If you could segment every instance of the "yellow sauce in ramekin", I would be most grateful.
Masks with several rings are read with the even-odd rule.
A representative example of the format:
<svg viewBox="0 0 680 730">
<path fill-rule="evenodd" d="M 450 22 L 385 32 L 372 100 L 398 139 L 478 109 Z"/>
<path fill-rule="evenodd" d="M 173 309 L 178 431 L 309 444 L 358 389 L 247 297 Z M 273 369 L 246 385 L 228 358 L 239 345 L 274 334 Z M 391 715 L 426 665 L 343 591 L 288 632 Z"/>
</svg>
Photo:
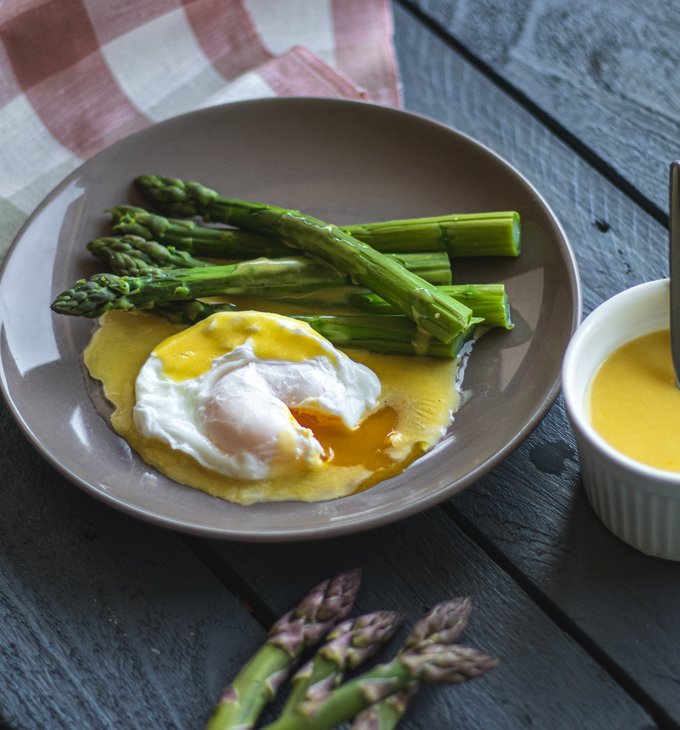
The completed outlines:
<svg viewBox="0 0 680 730">
<path fill-rule="evenodd" d="M 676 386 L 670 346 L 670 334 L 668 329 L 649 333 L 627 343 L 610 355 L 598 369 L 591 383 L 587 399 L 589 417 L 594 428 L 608 443 L 622 453 L 644 464 L 663 470 L 680 472 L 680 390 Z"/>
</svg>

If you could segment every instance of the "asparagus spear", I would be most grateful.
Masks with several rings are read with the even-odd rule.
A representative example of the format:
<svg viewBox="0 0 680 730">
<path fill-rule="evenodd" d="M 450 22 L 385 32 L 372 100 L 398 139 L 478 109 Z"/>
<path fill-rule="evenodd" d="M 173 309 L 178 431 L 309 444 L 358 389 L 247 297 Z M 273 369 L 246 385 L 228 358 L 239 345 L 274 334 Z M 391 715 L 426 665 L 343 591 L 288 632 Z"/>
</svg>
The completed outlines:
<svg viewBox="0 0 680 730">
<path fill-rule="evenodd" d="M 408 354 L 425 356 L 453 358 L 457 356 L 463 346 L 472 337 L 474 326 L 459 335 L 451 342 L 446 344 L 426 338 L 422 338 L 413 323 L 402 315 L 367 315 L 289 315 L 295 319 L 306 322 L 316 331 L 335 345 L 347 349 L 362 349 L 372 352 L 388 354 Z M 231 310 L 235 308 L 233 304 L 213 304 L 196 300 L 185 302 L 170 302 L 158 305 L 150 311 L 164 317 L 170 321 L 181 324 L 193 324 L 220 311 Z"/>
<path fill-rule="evenodd" d="M 439 250 L 446 251 L 451 257 L 474 256 L 518 256 L 520 248 L 520 228 L 519 215 L 513 211 L 503 212 L 460 214 L 342 226 L 346 232 L 382 252 L 413 252 Z M 287 255 L 287 246 L 271 238 L 237 230 L 228 230 L 203 226 L 191 220 L 166 218 L 138 207 L 121 205 L 111 209 L 114 233 L 137 235 L 181 248 L 198 256 L 202 255 L 215 258 L 252 258 L 258 255 L 273 257 Z"/>
<path fill-rule="evenodd" d="M 152 240 L 184 250 L 198 257 L 233 259 L 247 259 L 263 256 L 271 258 L 287 256 L 291 254 L 291 248 L 273 238 L 246 231 L 204 226 L 192 220 L 184 219 L 170 219 L 134 206 L 120 205 L 109 209 L 113 222 L 112 230 L 116 235 L 129 234 Z"/>
<path fill-rule="evenodd" d="M 441 292 L 456 299 L 470 308 L 474 317 L 482 319 L 485 326 L 513 329 L 508 298 L 503 284 L 466 284 L 464 285 L 444 285 L 438 287 Z M 396 310 L 383 299 L 374 293 L 358 287 L 339 288 L 310 291 L 294 299 L 283 296 L 283 300 L 296 301 L 307 306 L 326 307 L 330 305 L 348 305 L 370 314 L 395 314 Z"/>
<path fill-rule="evenodd" d="M 455 599 L 438 606 L 419 621 L 401 652 L 389 662 L 375 666 L 357 677 L 342 684 L 320 699 L 311 698 L 297 705 L 294 711 L 269 724 L 262 730 L 328 730 L 355 716 L 367 707 L 390 696 L 413 688 L 413 682 L 448 683 L 459 683 L 479 676 L 497 664 L 497 660 L 473 648 L 455 644 L 460 634 L 460 611 L 461 599 Z"/>
<path fill-rule="evenodd" d="M 414 626 L 406 640 L 402 651 L 418 646 L 430 646 L 437 643 L 455 644 L 459 639 L 468 621 L 472 606 L 470 598 L 457 598 L 436 606 Z M 412 697 L 419 687 L 419 682 L 413 681 L 405 689 L 369 706 L 354 718 L 351 730 L 393 730 L 404 714 Z"/>
<path fill-rule="evenodd" d="M 115 274 L 130 276 L 139 276 L 162 273 L 163 269 L 174 268 L 198 268 L 210 266 L 212 264 L 193 257 L 186 251 L 164 246 L 158 242 L 131 235 L 126 235 L 119 237 L 105 237 L 94 240 L 87 244 L 88 250 L 99 259 L 107 263 Z"/>
<path fill-rule="evenodd" d="M 503 284 L 496 285 L 456 285 L 439 287 L 442 292 L 459 299 L 472 309 L 473 316 L 480 324 L 489 327 L 513 328 L 507 296 Z M 355 287 L 332 289 L 314 290 L 301 296 L 279 297 L 282 301 L 326 308 L 334 304 L 349 305 L 372 317 L 365 320 L 371 327 L 380 328 L 381 316 L 391 316 L 396 323 L 397 312 L 378 296 Z M 234 303 L 224 304 L 212 304 L 190 301 L 192 302 L 169 302 L 158 308 L 158 313 L 170 320 L 179 323 L 192 324 L 224 309 L 237 309 L 238 305 Z M 292 316 L 307 316 L 311 324 L 316 317 L 324 316 L 331 318 L 330 314 L 301 314 Z M 347 314 L 347 323 L 359 324 L 362 320 L 353 318 L 357 314 Z"/>
<path fill-rule="evenodd" d="M 170 215 L 191 216 L 200 215 L 210 221 L 232 224 L 257 233 L 279 236 L 283 242 L 322 260 L 378 294 L 416 323 L 417 327 L 445 343 L 449 342 L 470 326 L 472 314 L 469 308 L 439 292 L 435 286 L 406 270 L 397 263 L 333 225 L 295 211 L 267 205 L 223 198 L 214 191 L 197 183 L 145 175 L 135 180 L 143 194 Z"/>
<path fill-rule="evenodd" d="M 87 279 L 78 280 L 71 288 L 60 294 L 52 305 L 53 311 L 62 314 L 96 317 L 111 309 L 124 309 L 149 308 L 159 303 L 176 300 L 184 300 L 219 295 L 295 296 L 307 290 L 351 284 L 348 279 L 340 277 L 329 267 L 306 258 L 290 257 L 286 259 L 258 259 L 219 266 L 171 270 L 146 276 L 118 276 L 114 274 L 97 274 Z"/>
<path fill-rule="evenodd" d="M 114 273 L 123 276 L 135 276 L 156 274 L 172 268 L 194 268 L 217 265 L 194 257 L 184 251 L 133 235 L 125 235 L 120 237 L 105 237 L 97 239 L 87 244 L 87 248 L 101 260 L 108 264 Z M 452 278 L 450 262 L 445 252 L 425 252 L 408 254 L 386 254 L 426 280 L 438 285 L 449 285 Z"/>
<path fill-rule="evenodd" d="M 348 669 L 354 669 L 378 651 L 393 635 L 403 620 L 403 615 L 393 611 L 379 611 L 343 621 L 327 636 L 327 641 L 314 655 L 291 679 L 292 690 L 281 712 L 280 717 L 292 712 L 298 704 L 308 698 L 318 699 L 324 696 L 341 681 L 343 673 Z"/>
<path fill-rule="evenodd" d="M 341 574 L 318 585 L 302 601 L 298 606 L 279 619 L 272 627 L 265 643 L 244 666 L 224 692 L 206 726 L 206 730 L 250 730 L 254 725 L 264 705 L 273 699 L 288 670 L 305 649 L 317 644 L 335 624 L 348 614 L 354 602 L 360 583 L 360 571 L 356 569 Z"/>
<path fill-rule="evenodd" d="M 423 218 L 398 220 L 343 226 L 346 232 L 380 251 L 444 250 L 452 257 L 495 256 L 518 256 L 520 252 L 520 215 L 514 211 L 495 212 L 451 215 Z"/>
<path fill-rule="evenodd" d="M 454 645 L 450 647 L 437 647 L 421 652 L 409 651 L 388 663 L 375 666 L 358 677 L 341 684 L 319 703 L 309 700 L 300 704 L 295 712 L 266 726 L 263 730 L 329 730 L 350 719 L 369 705 L 379 701 L 410 686 L 413 681 L 433 683 L 459 683 L 479 676 L 497 664 L 494 659 L 473 648 Z"/>
<path fill-rule="evenodd" d="M 412 354 L 424 356 L 453 358 L 457 356 L 464 344 L 472 337 L 475 323 L 479 320 L 473 319 L 471 326 L 459 333 L 450 342 L 442 343 L 422 334 L 408 318 L 401 315 L 292 315 L 295 319 L 306 322 L 317 332 L 338 347 L 362 349 L 372 352 L 394 354 Z"/>
<path fill-rule="evenodd" d="M 411 699 L 418 689 L 419 683 L 414 681 L 406 689 L 369 706 L 355 717 L 350 730 L 393 730 L 401 720 L 407 709 Z"/>
</svg>

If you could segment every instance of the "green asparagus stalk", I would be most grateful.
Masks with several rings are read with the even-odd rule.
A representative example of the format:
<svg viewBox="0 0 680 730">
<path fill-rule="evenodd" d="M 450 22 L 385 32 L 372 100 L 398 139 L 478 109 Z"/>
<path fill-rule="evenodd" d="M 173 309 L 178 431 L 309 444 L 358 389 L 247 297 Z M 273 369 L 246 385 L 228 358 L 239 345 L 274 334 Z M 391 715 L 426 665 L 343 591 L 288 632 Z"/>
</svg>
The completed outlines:
<svg viewBox="0 0 680 730">
<path fill-rule="evenodd" d="M 170 322 L 177 324 L 181 324 L 192 325 L 216 313 L 227 311 L 235 311 L 239 308 L 234 303 L 211 303 L 200 300 L 189 300 L 187 301 L 173 301 L 161 303 L 157 303 L 156 306 L 149 310 L 149 313 L 161 316 Z"/>
<path fill-rule="evenodd" d="M 115 235 L 130 234 L 184 250 L 198 257 L 221 259 L 249 259 L 263 256 L 270 258 L 285 257 L 291 254 L 290 247 L 272 238 L 245 231 L 205 226 L 188 219 L 170 219 L 134 206 L 120 205 L 109 209 L 113 223 L 112 229 Z"/>
<path fill-rule="evenodd" d="M 393 611 L 379 611 L 343 621 L 327 636 L 327 641 L 314 655 L 291 679 L 292 689 L 280 716 L 293 712 L 297 705 L 306 699 L 323 697 L 340 682 L 345 671 L 349 669 L 354 669 L 377 652 L 393 635 L 403 620 L 403 615 Z"/>
<path fill-rule="evenodd" d="M 209 221 L 232 224 L 253 232 L 277 236 L 285 243 L 324 261 L 352 278 L 353 282 L 365 286 L 378 294 L 401 312 L 413 320 L 418 328 L 445 343 L 450 342 L 470 327 L 472 314 L 470 309 L 438 291 L 435 286 L 406 270 L 399 264 L 335 226 L 301 213 L 273 206 L 223 198 L 214 191 L 197 183 L 145 175 L 136 179 L 139 189 L 165 213 L 175 216 L 202 216 Z"/>
<path fill-rule="evenodd" d="M 164 246 L 158 242 L 131 235 L 126 235 L 119 237 L 105 237 L 94 240 L 87 244 L 88 250 L 99 259 L 108 265 L 115 274 L 130 276 L 144 276 L 157 274 L 168 268 L 200 268 L 212 265 L 194 257 L 186 251 Z"/>
<path fill-rule="evenodd" d="M 508 300 L 503 284 L 497 285 L 456 285 L 439 287 L 442 292 L 460 300 L 472 309 L 473 317 L 486 327 L 501 327 L 507 329 L 513 328 Z M 316 307 L 323 310 L 338 304 L 351 306 L 365 314 L 397 316 L 397 311 L 378 296 L 357 287 L 343 287 L 334 289 L 314 290 L 301 295 L 279 297 L 284 302 L 302 304 L 307 308 Z M 163 315 L 179 323 L 191 324 L 225 308 L 232 309 L 238 308 L 237 304 L 208 306 L 200 304 L 188 308 L 189 303 L 168 303 Z"/>
<path fill-rule="evenodd" d="M 194 268 L 217 265 L 195 258 L 184 251 L 133 235 L 127 235 L 119 237 L 103 237 L 90 242 L 86 247 L 98 258 L 108 264 L 114 273 L 121 276 L 137 276 L 158 274 L 173 268 Z M 450 262 L 445 252 L 424 252 L 409 254 L 386 254 L 406 268 L 430 282 L 439 285 L 451 284 L 452 276 Z"/>
<path fill-rule="evenodd" d="M 455 598 L 448 602 L 436 605 L 431 611 L 415 624 L 405 642 L 402 651 L 418 646 L 430 646 L 434 644 L 453 644 L 458 642 L 468 621 L 472 606 L 470 598 Z M 414 680 L 407 688 L 367 707 L 354 718 L 351 730 L 393 730 L 404 714 L 412 697 L 418 689 L 420 683 Z"/>
<path fill-rule="evenodd" d="M 406 253 L 386 253 L 385 255 L 401 264 L 404 268 L 428 282 L 438 286 L 447 285 L 451 285 L 453 278 L 451 266 L 448 256 L 445 252 L 424 252 Z"/>
<path fill-rule="evenodd" d="M 376 353 L 414 355 L 449 358 L 456 357 L 464 345 L 474 334 L 474 326 L 461 333 L 451 342 L 445 344 L 423 336 L 409 319 L 401 315 L 367 315 L 289 315 L 293 318 L 307 323 L 316 331 L 336 346 L 346 349 L 360 349 Z M 185 302 L 170 302 L 158 305 L 150 311 L 178 324 L 193 324 L 218 312 L 236 309 L 233 304 L 213 304 L 196 300 Z"/>
<path fill-rule="evenodd" d="M 279 619 L 272 627 L 265 643 L 244 666 L 224 692 L 206 726 L 206 730 L 251 730 L 266 703 L 272 700 L 291 666 L 300 656 L 304 650 L 317 644 L 337 622 L 345 618 L 353 605 L 360 583 L 360 570 L 352 570 L 321 583 L 308 594 L 297 607 Z"/>
<path fill-rule="evenodd" d="M 415 648 L 419 650 L 427 646 L 453 644 L 458 642 L 468 622 L 472 607 L 472 600 L 468 597 L 457 597 L 436 605 L 413 626 L 403 645 L 403 651 Z"/>
<path fill-rule="evenodd" d="M 375 666 L 357 677 L 347 681 L 319 699 L 311 698 L 297 705 L 293 712 L 279 718 L 263 730 L 329 730 L 357 715 L 368 706 L 381 701 L 392 695 L 412 689 L 414 682 L 443 683 L 459 683 L 479 676 L 497 664 L 497 660 L 473 648 L 461 646 L 455 643 L 460 635 L 460 598 L 439 605 L 417 624 L 418 633 L 391 662 Z"/>
<path fill-rule="evenodd" d="M 344 231 L 380 251 L 444 250 L 452 257 L 501 256 L 517 257 L 520 252 L 520 215 L 514 211 L 495 212 L 451 215 L 423 218 L 398 220 L 343 226 Z"/>
<path fill-rule="evenodd" d="M 423 335 L 408 318 L 402 315 L 291 315 L 297 320 L 306 322 L 316 331 L 336 346 L 347 349 L 353 348 L 378 353 L 428 356 L 432 357 L 455 358 L 474 333 L 474 323 L 467 329 L 458 333 L 454 339 L 446 343 L 435 340 L 427 335 Z"/>
<path fill-rule="evenodd" d="M 512 322 L 509 301 L 503 284 L 467 284 L 463 285 L 444 285 L 438 287 L 441 292 L 456 299 L 470 308 L 475 318 L 480 318 L 485 326 L 512 329 L 514 326 Z M 370 314 L 395 314 L 396 310 L 383 299 L 374 293 L 358 287 L 342 287 L 307 292 L 294 298 L 283 297 L 284 301 L 296 302 L 308 306 L 322 308 L 337 305 L 350 306 Z"/>
<path fill-rule="evenodd" d="M 342 226 L 346 232 L 382 252 L 414 252 L 438 250 L 447 252 L 451 257 L 482 256 L 518 256 L 520 249 L 520 216 L 514 211 L 503 212 L 460 214 Z M 286 245 L 268 237 L 237 230 L 228 230 L 200 225 L 194 221 L 183 219 L 169 219 L 137 207 L 121 205 L 111 209 L 114 233 L 137 235 L 186 250 L 196 255 L 217 258 L 252 258 L 258 255 L 272 257 L 288 255 L 289 251 Z"/>
<path fill-rule="evenodd" d="M 72 287 L 59 295 L 51 306 L 56 313 L 79 316 L 96 317 L 111 309 L 125 309 L 149 308 L 163 302 L 221 295 L 275 297 L 296 296 L 308 290 L 351 284 L 348 279 L 340 277 L 329 267 L 306 258 L 290 257 L 286 259 L 259 259 L 218 266 L 171 270 L 146 276 L 118 276 L 114 274 L 97 274 L 87 279 L 78 280 Z"/>
<path fill-rule="evenodd" d="M 414 681 L 405 689 L 369 706 L 358 714 L 353 721 L 350 730 L 393 730 L 403 718 L 409 703 L 419 686 L 418 682 Z"/>
</svg>

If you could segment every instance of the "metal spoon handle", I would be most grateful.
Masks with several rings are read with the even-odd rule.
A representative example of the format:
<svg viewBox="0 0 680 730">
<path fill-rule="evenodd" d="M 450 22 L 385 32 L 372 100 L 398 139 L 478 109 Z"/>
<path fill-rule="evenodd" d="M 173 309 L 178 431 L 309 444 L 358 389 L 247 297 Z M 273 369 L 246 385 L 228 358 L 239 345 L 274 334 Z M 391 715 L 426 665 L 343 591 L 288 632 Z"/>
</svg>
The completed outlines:
<svg viewBox="0 0 680 730">
<path fill-rule="evenodd" d="M 680 389 L 680 161 L 675 160 L 670 164 L 669 187 L 669 259 L 670 281 L 670 324 L 672 356 L 676 380 L 676 384 Z"/>
</svg>

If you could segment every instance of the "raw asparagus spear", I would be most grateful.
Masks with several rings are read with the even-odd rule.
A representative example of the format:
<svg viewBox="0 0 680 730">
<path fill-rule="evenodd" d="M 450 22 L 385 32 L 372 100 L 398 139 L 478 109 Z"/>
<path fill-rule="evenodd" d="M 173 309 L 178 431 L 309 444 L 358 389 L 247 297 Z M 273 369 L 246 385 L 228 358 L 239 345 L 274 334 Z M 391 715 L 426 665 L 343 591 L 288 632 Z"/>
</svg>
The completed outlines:
<svg viewBox="0 0 680 730">
<path fill-rule="evenodd" d="M 297 248 L 329 264 L 352 278 L 353 282 L 365 286 L 378 294 L 401 312 L 413 320 L 418 328 L 446 344 L 471 325 L 471 309 L 440 293 L 435 286 L 406 270 L 396 262 L 349 235 L 336 226 L 298 212 L 267 205 L 223 198 L 214 191 L 197 183 L 146 175 L 135 180 L 142 193 L 165 213 L 175 216 L 201 216 L 210 221 L 232 224 L 254 232 L 281 237 L 282 242 Z"/>
<path fill-rule="evenodd" d="M 96 317 L 111 309 L 125 309 L 149 308 L 163 302 L 220 295 L 263 296 L 296 296 L 307 290 L 351 284 L 347 278 L 340 277 L 329 267 L 306 258 L 290 257 L 286 259 L 259 259 L 218 266 L 170 270 L 147 276 L 120 276 L 104 273 L 77 281 L 71 288 L 60 294 L 52 305 L 54 311 L 61 314 Z"/>
<path fill-rule="evenodd" d="M 206 726 L 206 730 L 251 730 L 265 704 L 272 700 L 291 666 L 306 648 L 316 645 L 337 622 L 345 618 L 353 605 L 360 583 L 359 569 L 343 573 L 332 579 L 323 582 L 311 591 L 297 607 L 279 619 L 272 627 L 265 643 L 244 666 L 224 692 Z"/>
<path fill-rule="evenodd" d="M 446 344 L 427 338 L 423 338 L 411 321 L 402 315 L 289 315 L 293 318 L 307 323 L 316 331 L 336 346 L 346 349 L 361 349 L 371 352 L 387 354 L 400 354 L 452 358 L 456 357 L 465 343 L 472 337 L 474 326 L 461 333 L 452 341 Z M 217 312 L 234 309 L 234 304 L 213 304 L 194 300 L 187 302 L 170 302 L 156 306 L 151 312 L 160 315 L 173 322 L 181 324 L 193 324 Z"/>
<path fill-rule="evenodd" d="M 298 704 L 306 699 L 318 699 L 326 694 L 341 681 L 343 673 L 348 669 L 354 669 L 377 652 L 393 635 L 403 620 L 403 615 L 393 611 L 379 611 L 343 621 L 327 636 L 327 641 L 314 655 L 291 679 L 292 689 L 279 717 L 292 712 Z"/>
<path fill-rule="evenodd" d="M 347 681 L 335 689 L 320 703 L 309 700 L 300 704 L 295 712 L 266 726 L 263 730 L 329 730 L 350 719 L 371 704 L 377 702 L 410 686 L 413 681 L 433 683 L 459 683 L 479 676 L 495 665 L 496 660 L 473 648 L 455 645 L 450 647 L 436 647 L 420 652 L 408 651 L 388 663 L 375 666 L 354 679 Z"/>
<path fill-rule="evenodd" d="M 404 644 L 402 651 L 410 649 L 417 645 L 430 645 L 438 643 L 452 644 L 457 643 L 468 621 L 472 606 L 470 598 L 456 598 L 446 603 L 437 605 L 413 627 Z M 411 698 L 417 691 L 420 682 L 414 680 L 407 688 L 369 706 L 354 718 L 351 730 L 393 730 L 404 714 Z"/>
<path fill-rule="evenodd" d="M 479 676 L 497 664 L 497 660 L 473 648 L 456 645 L 460 632 L 457 628 L 460 617 L 460 598 L 436 607 L 416 625 L 417 634 L 412 643 L 408 640 L 403 649 L 392 661 L 375 666 L 357 677 L 342 684 L 320 699 L 309 699 L 297 705 L 295 711 L 269 724 L 262 730 L 329 730 L 350 719 L 372 704 L 413 687 L 413 682 L 450 683 L 459 683 Z"/>
<path fill-rule="evenodd" d="M 172 268 L 191 268 L 217 265 L 194 257 L 184 251 L 133 235 L 125 235 L 118 237 L 105 237 L 97 239 L 87 244 L 87 248 L 101 260 L 108 264 L 114 273 L 123 276 L 136 276 L 156 274 Z M 439 285 L 450 285 L 452 278 L 450 262 L 445 252 L 424 252 L 408 254 L 387 254 L 406 268 L 432 283 Z"/>
<path fill-rule="evenodd" d="M 450 215 L 341 226 L 346 232 L 382 252 L 414 252 L 438 250 L 447 252 L 451 257 L 484 256 L 518 256 L 520 249 L 520 217 L 515 211 Z M 194 254 L 217 258 L 252 258 L 258 255 L 273 257 L 287 255 L 287 246 L 271 238 L 237 230 L 228 230 L 200 225 L 192 220 L 167 218 L 137 207 L 121 205 L 111 209 L 114 233 L 137 235 L 181 248 Z"/>
<path fill-rule="evenodd" d="M 407 709 L 411 699 L 418 689 L 419 683 L 414 681 L 404 690 L 389 696 L 383 700 L 369 706 L 355 717 L 350 730 L 393 730 L 401 720 Z"/>
</svg>

